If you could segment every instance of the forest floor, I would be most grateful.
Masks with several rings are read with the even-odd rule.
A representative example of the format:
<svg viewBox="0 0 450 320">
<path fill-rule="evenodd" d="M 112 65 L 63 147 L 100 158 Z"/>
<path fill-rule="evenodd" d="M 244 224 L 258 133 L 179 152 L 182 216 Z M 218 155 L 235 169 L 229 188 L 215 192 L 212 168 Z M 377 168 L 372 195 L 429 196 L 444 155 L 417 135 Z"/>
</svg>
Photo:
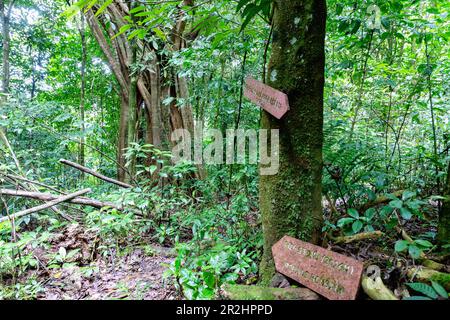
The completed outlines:
<svg viewBox="0 0 450 320">
<path fill-rule="evenodd" d="M 179 300 L 184 298 L 182 292 L 174 287 L 173 279 L 163 277 L 167 267 L 174 262 L 176 255 L 174 248 L 160 245 L 143 236 L 138 244 L 132 235 L 110 238 L 103 237 L 100 230 L 89 228 L 81 223 L 70 223 L 51 228 L 44 232 L 32 222 L 27 226 L 41 235 L 47 234 L 44 240 L 28 243 L 19 259 L 26 264 L 30 254 L 38 262 L 36 266 L 27 270 L 16 279 L 10 277 L 8 285 L 18 291 L 32 283 L 33 278 L 39 289 L 33 297 L 42 300 L 106 300 L 110 299 L 139 300 Z M 410 269 L 420 265 L 420 261 L 412 259 L 408 255 L 398 253 L 393 251 L 396 241 L 403 236 L 393 229 L 386 229 L 383 237 L 342 244 L 337 244 L 324 238 L 323 247 L 363 262 L 365 270 L 371 266 L 376 267 L 380 273 L 383 282 L 398 298 L 406 298 L 410 296 L 406 284 L 414 280 L 407 274 Z M 423 238 L 436 233 L 437 208 L 431 205 L 429 217 L 422 222 L 415 217 L 401 225 L 401 230 L 414 238 Z M 439 257 L 425 251 L 427 257 L 443 264 L 442 272 L 450 272 L 450 256 Z M 299 287 L 298 283 L 285 279 L 284 284 L 274 285 L 281 287 L 293 285 Z M 361 289 L 357 299 L 368 299 Z M 14 287 L 19 283 L 25 284 L 21 287 Z M 189 241 L 187 237 L 184 241 Z"/>
<path fill-rule="evenodd" d="M 31 276 L 36 277 L 41 284 L 41 289 L 36 298 L 42 300 L 77 300 L 84 299 L 88 300 L 107 299 L 154 300 L 172 300 L 181 298 L 173 286 L 164 279 L 165 264 L 170 264 L 174 258 L 171 248 L 162 247 L 158 245 L 147 245 L 143 247 L 127 247 L 120 255 L 116 255 L 114 250 L 109 250 L 105 256 L 100 255 L 97 246 L 97 238 L 77 224 L 72 224 L 65 228 L 63 232 L 52 235 L 50 239 L 51 248 L 45 251 L 38 247 L 33 250 L 34 256 L 39 262 L 39 268 L 23 276 L 27 278 Z M 66 260 L 62 268 L 48 268 L 52 263 L 48 257 L 57 254 L 60 248 L 77 253 Z"/>
</svg>

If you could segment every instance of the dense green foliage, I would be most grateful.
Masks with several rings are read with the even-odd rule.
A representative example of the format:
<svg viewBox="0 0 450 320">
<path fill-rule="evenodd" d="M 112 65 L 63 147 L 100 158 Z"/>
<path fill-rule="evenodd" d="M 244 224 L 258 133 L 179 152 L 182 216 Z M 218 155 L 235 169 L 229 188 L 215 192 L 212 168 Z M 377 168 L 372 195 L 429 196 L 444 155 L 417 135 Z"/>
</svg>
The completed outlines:
<svg viewBox="0 0 450 320">
<path fill-rule="evenodd" d="M 13 226 L 10 221 L 0 222 L 0 298 L 34 299 L 43 287 L 35 272 L 42 264 L 36 257 L 37 247 L 48 251 L 48 268 L 66 268 L 79 252 L 51 249 L 51 237 L 76 221 L 98 237 L 97 255 L 106 258 L 117 252 L 125 254 L 132 245 L 150 248 L 149 242 L 176 248 L 177 257 L 167 268 L 166 277 L 189 299 L 211 299 L 223 283 L 254 283 L 258 281 L 263 242 L 258 197 L 258 166 L 253 164 L 207 165 L 205 180 L 193 178 L 198 168 L 191 164 L 170 164 L 170 153 L 145 143 L 142 115 L 138 116 L 138 141 L 127 148 L 127 159 L 137 158 L 134 188 L 121 189 L 58 163 L 60 158 L 78 161 L 81 137 L 85 139 L 85 165 L 106 176 L 116 178 L 121 96 L 119 86 L 92 31 L 87 27 L 87 59 L 84 122 L 80 116 L 82 44 L 80 38 L 81 15 L 92 4 L 105 9 L 111 1 L 82 1 L 75 7 L 58 0 L 16 1 L 11 16 L 11 78 L 9 92 L 0 103 L 0 127 L 7 139 L 0 138 L 0 189 L 31 189 L 30 185 L 7 177 L 17 176 L 41 183 L 32 191 L 53 192 L 49 187 L 68 192 L 90 186 L 93 191 L 88 197 L 121 204 L 125 210 L 60 205 L 68 220 L 49 210 L 18 219 Z M 323 184 L 324 214 L 323 238 L 381 230 L 387 235 L 379 241 L 377 249 L 397 258 L 385 262 L 386 269 L 395 268 L 397 262 L 449 250 L 447 238 L 440 248 L 437 242 L 438 214 L 445 195 L 450 147 L 450 55 L 450 2 L 442 0 L 337 1 L 329 0 L 327 21 L 324 108 Z M 260 129 L 261 109 L 242 97 L 243 78 L 248 75 L 263 81 L 270 56 L 272 1 L 244 0 L 233 2 L 221 0 L 198 3 L 192 8 L 185 8 L 188 38 L 186 47 L 178 51 L 171 50 L 170 35 L 179 9 L 173 1 L 143 2 L 134 10 L 135 18 L 116 30 L 116 37 L 123 34 L 131 41 L 136 38 L 151 46 L 166 63 L 162 74 L 173 72 L 189 80 L 189 102 L 176 97 L 162 101 L 167 106 L 175 100 L 178 109 L 190 103 L 195 121 L 204 123 L 205 128 L 217 128 L 224 132 L 228 128 Z M 35 200 L 0 195 L 0 218 L 41 203 Z M 434 299 L 446 294 L 439 282 L 407 284 L 412 290 Z M 138 75 L 148 70 L 152 56 L 142 54 L 130 68 Z M 380 22 L 367 10 L 372 3 L 380 6 Z M 365 206 L 381 196 L 388 197 L 378 206 Z M 398 230 L 408 230 L 413 241 L 402 238 Z M 94 264 L 85 263 L 85 269 L 95 273 Z M 292 35 L 292 43 L 297 42 L 302 35 Z"/>
</svg>

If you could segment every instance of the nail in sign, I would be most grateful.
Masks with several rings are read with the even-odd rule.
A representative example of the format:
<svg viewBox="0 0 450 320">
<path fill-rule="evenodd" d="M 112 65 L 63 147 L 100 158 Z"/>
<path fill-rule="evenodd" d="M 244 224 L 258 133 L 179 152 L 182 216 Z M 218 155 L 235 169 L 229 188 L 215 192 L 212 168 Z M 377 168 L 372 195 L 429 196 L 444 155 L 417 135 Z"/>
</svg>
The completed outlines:
<svg viewBox="0 0 450 320">
<path fill-rule="evenodd" d="M 354 259 L 288 236 L 285 236 L 272 247 L 272 251 L 277 271 L 295 280 L 318 293 L 331 300 L 354 300 L 358 291 L 364 264 Z"/>
<path fill-rule="evenodd" d="M 281 119 L 284 115 L 289 109 L 289 103 L 288 96 L 284 93 L 273 88 L 261 82 L 256 80 L 251 77 L 247 77 L 245 83 L 244 91 L 244 95 L 253 102 L 271 114 L 278 119 Z"/>
</svg>

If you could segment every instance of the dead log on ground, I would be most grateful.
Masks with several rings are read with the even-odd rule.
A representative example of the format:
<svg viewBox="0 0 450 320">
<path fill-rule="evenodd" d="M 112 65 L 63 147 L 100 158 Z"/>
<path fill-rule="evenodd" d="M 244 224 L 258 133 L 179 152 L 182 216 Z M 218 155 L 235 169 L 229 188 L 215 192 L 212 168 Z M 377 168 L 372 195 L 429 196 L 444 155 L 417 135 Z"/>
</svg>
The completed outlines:
<svg viewBox="0 0 450 320">
<path fill-rule="evenodd" d="M 417 260 L 424 266 L 430 269 L 432 269 L 438 271 L 445 271 L 448 269 L 446 265 L 436 262 L 432 260 L 428 259 L 427 255 L 422 251 L 421 250 L 420 256 Z M 396 227 L 397 232 L 401 233 L 403 239 L 407 241 L 408 243 L 413 244 L 414 244 L 414 240 L 410 237 L 404 229 L 400 229 L 399 227 Z"/>
<path fill-rule="evenodd" d="M 133 186 L 117 180 L 105 176 L 99 173 L 98 173 L 91 169 L 85 167 L 73 162 L 64 159 L 60 159 L 59 162 L 66 165 L 70 166 L 76 169 L 89 174 L 98 178 L 102 180 L 119 186 L 123 188 L 133 188 Z"/>
<path fill-rule="evenodd" d="M 57 198 L 54 200 L 39 206 L 28 209 L 21 211 L 18 212 L 8 217 L 4 217 L 0 218 L 0 223 L 11 219 L 16 219 L 26 215 L 38 212 L 52 207 L 60 203 L 69 201 L 70 200 L 87 193 L 91 192 L 91 189 L 88 188 L 71 194 L 62 196 Z"/>
<path fill-rule="evenodd" d="M 384 204 L 390 202 L 392 199 L 384 195 L 382 195 L 372 201 L 370 201 L 363 205 L 358 209 L 358 212 L 364 212 L 368 209 L 374 207 L 378 205 Z M 405 191 L 401 190 L 393 193 L 396 197 L 400 197 L 403 193 Z"/>
<path fill-rule="evenodd" d="M 445 273 L 430 269 L 421 267 L 413 267 L 415 268 L 410 268 L 407 272 L 408 277 L 412 280 L 417 280 L 423 282 L 429 282 L 433 281 L 437 282 L 443 286 L 447 291 L 450 290 L 450 273 Z"/>
<path fill-rule="evenodd" d="M 273 288 L 269 287 L 226 284 L 222 286 L 219 294 L 220 298 L 228 300 L 318 300 L 321 298 L 314 292 L 307 288 Z"/>
<path fill-rule="evenodd" d="M 1 195 L 30 198 L 38 200 L 47 201 L 45 202 L 52 201 L 58 198 L 59 196 L 47 193 L 34 192 L 19 190 L 4 189 L 0 189 L 0 195 Z M 123 211 L 123 208 L 111 202 L 99 201 L 99 200 L 83 197 L 76 197 L 68 201 L 69 203 L 82 205 L 89 206 L 100 209 L 104 207 L 108 207 L 119 210 L 119 211 Z"/>
<path fill-rule="evenodd" d="M 371 232 L 366 232 L 360 233 L 350 236 L 344 236 L 334 237 L 330 235 L 327 236 L 336 244 L 343 243 L 347 244 L 352 242 L 370 239 L 377 239 L 381 238 L 384 234 L 383 232 L 379 231 L 375 231 Z"/>
</svg>

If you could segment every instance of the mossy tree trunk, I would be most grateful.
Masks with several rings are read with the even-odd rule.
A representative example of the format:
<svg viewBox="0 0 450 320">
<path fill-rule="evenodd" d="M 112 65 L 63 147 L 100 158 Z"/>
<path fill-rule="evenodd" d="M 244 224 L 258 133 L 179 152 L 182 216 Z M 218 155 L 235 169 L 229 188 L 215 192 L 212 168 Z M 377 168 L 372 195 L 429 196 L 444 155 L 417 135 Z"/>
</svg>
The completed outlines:
<svg viewBox="0 0 450 320">
<path fill-rule="evenodd" d="M 450 244 L 450 161 L 449 164 L 447 173 L 447 177 L 444 195 L 446 198 L 444 201 L 439 217 L 438 234 L 438 242 L 442 245 Z"/>
<path fill-rule="evenodd" d="M 310 0 L 298 1 L 275 0 L 272 53 L 266 82 L 271 86 L 289 95 L 290 110 L 280 121 L 264 111 L 261 125 L 263 129 L 279 129 L 280 139 L 280 150 L 279 154 L 280 164 L 278 174 L 270 176 L 261 176 L 260 185 L 260 200 L 264 237 L 264 252 L 260 270 L 262 284 L 268 284 L 275 272 L 271 249 L 272 245 L 286 234 L 315 244 L 319 241 L 322 218 L 321 192 L 323 129 L 323 99 L 325 54 L 324 49 L 326 14 L 326 0 Z"/>
<path fill-rule="evenodd" d="M 137 74 L 137 70 L 134 70 L 135 66 L 137 62 L 137 54 L 138 48 L 137 44 L 136 39 L 132 39 L 129 44 L 131 51 L 129 58 L 128 69 L 129 67 L 129 76 L 130 80 L 128 116 L 127 131 L 127 147 L 131 147 L 133 143 L 138 142 L 136 134 L 137 132 L 137 118 L 138 106 L 137 102 L 138 96 L 138 89 L 137 84 L 139 75 Z M 133 153 L 128 161 L 128 171 L 125 175 L 125 182 L 130 183 L 132 182 L 132 179 L 135 175 L 136 158 Z M 131 1 L 130 5 L 130 9 L 134 9 L 136 6 L 136 1 Z M 130 13 L 130 17 L 135 24 L 134 14 Z"/>
</svg>

